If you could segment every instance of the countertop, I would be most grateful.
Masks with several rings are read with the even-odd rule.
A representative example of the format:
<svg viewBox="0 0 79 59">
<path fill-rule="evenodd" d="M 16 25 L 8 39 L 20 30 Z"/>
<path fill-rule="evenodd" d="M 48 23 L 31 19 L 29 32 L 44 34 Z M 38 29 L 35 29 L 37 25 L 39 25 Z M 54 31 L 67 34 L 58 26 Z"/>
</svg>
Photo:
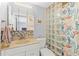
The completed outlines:
<svg viewBox="0 0 79 59">
<path fill-rule="evenodd" d="M 33 38 L 31 40 L 30 38 L 28 39 L 16 40 L 11 42 L 9 46 L 10 47 L 5 47 L 0 49 L 3 50 L 5 50 L 13 48 L 19 47 L 27 45 L 30 45 L 38 43 L 38 40 L 37 40 Z M 1 48 L 1 43 L 0 46 Z"/>
</svg>

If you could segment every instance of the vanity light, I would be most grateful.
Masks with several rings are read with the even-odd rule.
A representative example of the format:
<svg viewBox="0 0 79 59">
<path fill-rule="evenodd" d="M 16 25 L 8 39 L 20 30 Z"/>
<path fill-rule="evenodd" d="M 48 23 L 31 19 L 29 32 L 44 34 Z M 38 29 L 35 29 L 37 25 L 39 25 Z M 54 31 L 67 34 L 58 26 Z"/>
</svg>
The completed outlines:
<svg viewBox="0 0 79 59">
<path fill-rule="evenodd" d="M 0 1 L 0 5 L 1 7 L 1 3 Z"/>
</svg>

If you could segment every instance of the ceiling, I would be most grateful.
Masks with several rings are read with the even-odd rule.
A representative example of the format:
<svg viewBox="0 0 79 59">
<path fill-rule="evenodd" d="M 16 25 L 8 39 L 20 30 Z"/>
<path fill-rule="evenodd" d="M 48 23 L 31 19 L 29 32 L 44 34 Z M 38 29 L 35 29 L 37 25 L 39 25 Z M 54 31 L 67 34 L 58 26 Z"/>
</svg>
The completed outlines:
<svg viewBox="0 0 79 59">
<path fill-rule="evenodd" d="M 50 2 L 31 2 L 29 3 L 35 5 L 46 8 L 47 7 L 51 4 L 53 3 Z"/>
<path fill-rule="evenodd" d="M 35 5 L 41 7 L 46 8 L 51 4 L 53 4 L 53 2 L 21 2 L 17 3 L 14 3 L 21 6 L 26 6 L 31 7 L 29 6 Z"/>
<path fill-rule="evenodd" d="M 49 5 L 53 3 L 51 2 L 20 2 L 19 4 L 27 6 L 28 5 L 34 5 L 45 8 L 49 6 Z"/>
</svg>

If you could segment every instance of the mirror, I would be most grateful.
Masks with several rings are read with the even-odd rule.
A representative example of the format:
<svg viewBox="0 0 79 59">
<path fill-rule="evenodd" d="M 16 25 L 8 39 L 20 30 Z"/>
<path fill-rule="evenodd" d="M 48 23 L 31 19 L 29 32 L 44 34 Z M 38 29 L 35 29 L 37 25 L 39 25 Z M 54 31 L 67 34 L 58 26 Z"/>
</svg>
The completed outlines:
<svg viewBox="0 0 79 59">
<path fill-rule="evenodd" d="M 32 9 L 29 11 L 29 9 L 25 7 L 22 6 L 16 5 L 14 3 L 13 4 L 12 3 L 11 4 L 8 4 L 8 11 L 7 11 L 8 15 L 7 16 L 9 18 L 7 20 L 8 25 L 7 26 L 9 26 L 10 27 L 10 30 L 9 30 L 10 34 L 9 34 L 10 37 L 9 39 L 11 41 L 18 39 L 20 40 L 21 39 L 33 38 L 34 36 L 33 36 L 33 32 L 34 32 L 34 17 L 33 17 L 33 14 L 31 15 L 32 11 L 31 11 Z M 30 14 L 28 13 L 31 12 Z M 28 11 L 29 11 L 29 12 Z"/>
<path fill-rule="evenodd" d="M 24 16 L 17 16 L 16 23 L 17 23 L 16 27 L 17 25 L 17 31 L 26 31 L 27 29 L 28 22 L 28 18 Z"/>
<path fill-rule="evenodd" d="M 33 32 L 34 32 L 34 17 L 33 17 L 33 14 L 32 15 L 31 14 L 33 11 L 31 11 L 32 9 L 29 11 L 29 9 L 24 7 L 24 10 L 23 7 L 17 6 L 17 5 L 11 5 L 11 6 L 9 5 L 9 24 L 12 24 L 12 26 L 14 31 L 13 31 L 14 33 L 12 33 L 13 40 L 16 40 L 16 39 L 27 39 L 27 38 L 32 38 L 35 37 L 33 36 Z M 15 8 L 13 8 L 13 6 L 16 7 L 16 9 Z M 30 11 L 31 13 L 29 14 Z M 17 7 L 16 6 L 17 6 Z"/>
</svg>

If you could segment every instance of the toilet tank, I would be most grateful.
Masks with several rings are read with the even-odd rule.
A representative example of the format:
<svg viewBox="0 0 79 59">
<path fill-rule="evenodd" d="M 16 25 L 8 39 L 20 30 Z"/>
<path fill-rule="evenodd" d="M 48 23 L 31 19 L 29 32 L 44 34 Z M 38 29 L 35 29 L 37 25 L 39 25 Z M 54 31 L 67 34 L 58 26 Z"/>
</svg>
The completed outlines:
<svg viewBox="0 0 79 59">
<path fill-rule="evenodd" d="M 39 38 L 37 39 L 39 43 L 39 46 L 42 48 L 46 47 L 46 38 Z"/>
</svg>

